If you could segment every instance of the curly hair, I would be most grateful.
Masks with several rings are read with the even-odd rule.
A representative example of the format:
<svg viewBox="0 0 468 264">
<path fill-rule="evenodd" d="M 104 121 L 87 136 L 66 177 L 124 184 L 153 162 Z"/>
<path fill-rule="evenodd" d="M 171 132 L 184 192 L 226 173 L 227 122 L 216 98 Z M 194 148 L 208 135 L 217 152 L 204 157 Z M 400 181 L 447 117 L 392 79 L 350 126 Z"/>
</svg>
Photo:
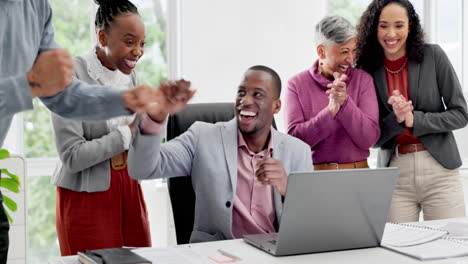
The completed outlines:
<svg viewBox="0 0 468 264">
<path fill-rule="evenodd" d="M 384 7 L 391 3 L 395 3 L 406 9 L 409 21 L 409 34 L 406 43 L 406 53 L 409 59 L 419 63 L 422 62 L 425 42 L 424 37 L 424 33 L 421 26 L 419 17 L 409 0 L 373 0 L 361 17 L 357 29 L 357 54 L 356 67 L 360 68 L 371 74 L 375 71 L 378 66 L 383 63 L 384 54 L 383 49 L 377 39 L 377 29 L 381 12 Z"/>
</svg>

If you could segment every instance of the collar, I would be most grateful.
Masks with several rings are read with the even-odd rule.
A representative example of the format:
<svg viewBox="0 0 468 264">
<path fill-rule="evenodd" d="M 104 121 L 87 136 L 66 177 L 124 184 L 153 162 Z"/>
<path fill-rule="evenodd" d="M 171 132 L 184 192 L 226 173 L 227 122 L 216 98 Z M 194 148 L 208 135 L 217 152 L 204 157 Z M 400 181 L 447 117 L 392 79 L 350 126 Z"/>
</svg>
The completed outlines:
<svg viewBox="0 0 468 264">
<path fill-rule="evenodd" d="M 308 70 L 313 79 L 320 85 L 323 90 L 327 90 L 329 89 L 327 86 L 328 84 L 334 82 L 321 74 L 318 70 L 318 66 L 319 60 L 316 60 L 312 67 Z M 355 69 L 352 67 L 350 67 L 347 73 L 348 79 L 347 77 L 346 84 L 349 84 L 350 81 L 352 76 Z"/>
<path fill-rule="evenodd" d="M 120 90 L 127 90 L 131 85 L 131 79 L 130 75 L 124 74 L 118 70 L 111 71 L 103 65 L 98 58 L 96 52 L 96 48 L 92 48 L 89 53 L 82 56 L 86 63 L 87 67 L 87 71 L 89 75 L 93 80 L 98 81 L 102 84 L 105 85 L 117 88 Z"/>
<path fill-rule="evenodd" d="M 245 148 L 250 155 L 255 155 L 255 153 L 250 150 L 244 139 L 240 130 L 241 129 L 237 129 L 238 133 L 238 148 Z M 261 151 L 260 153 L 266 151 L 265 154 L 266 152 L 265 156 L 269 156 L 272 152 L 273 154 L 273 144 L 274 130 L 271 126 L 270 131 L 270 135 L 268 144 L 267 148 Z"/>
</svg>

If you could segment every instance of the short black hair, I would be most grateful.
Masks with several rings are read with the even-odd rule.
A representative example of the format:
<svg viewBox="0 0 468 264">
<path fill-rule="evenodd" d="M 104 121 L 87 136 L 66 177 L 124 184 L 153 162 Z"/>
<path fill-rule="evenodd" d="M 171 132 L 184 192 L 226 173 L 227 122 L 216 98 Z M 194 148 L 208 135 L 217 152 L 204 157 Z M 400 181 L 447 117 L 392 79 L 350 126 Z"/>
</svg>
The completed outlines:
<svg viewBox="0 0 468 264">
<path fill-rule="evenodd" d="M 280 98 L 282 86 L 280 77 L 277 72 L 270 68 L 266 66 L 262 65 L 257 65 L 250 67 L 248 70 L 262 71 L 267 73 L 273 78 L 274 86 L 274 87 L 277 91 L 276 98 L 274 99 L 278 99 Z"/>
<path fill-rule="evenodd" d="M 111 23 L 115 20 L 116 17 L 122 14 L 126 13 L 130 13 L 139 14 L 137 7 L 134 4 L 127 0 L 94 0 L 99 7 L 96 14 L 95 22 L 95 26 L 96 30 L 98 29 L 102 29 L 107 32 L 110 28 Z"/>
</svg>

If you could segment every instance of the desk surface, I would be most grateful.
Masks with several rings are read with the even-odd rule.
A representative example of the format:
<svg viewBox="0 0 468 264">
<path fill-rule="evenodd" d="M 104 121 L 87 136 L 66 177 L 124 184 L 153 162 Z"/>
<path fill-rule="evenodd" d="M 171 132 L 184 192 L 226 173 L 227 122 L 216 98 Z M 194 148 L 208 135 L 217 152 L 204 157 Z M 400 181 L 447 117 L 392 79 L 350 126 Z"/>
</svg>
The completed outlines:
<svg viewBox="0 0 468 264">
<path fill-rule="evenodd" d="M 237 263 L 271 263 L 276 264 L 327 263 L 360 263 L 387 263 L 410 264 L 423 263 L 418 260 L 380 247 L 372 248 L 321 253 L 279 257 L 275 257 L 246 243 L 240 239 L 236 240 L 231 240 L 183 245 L 177 246 L 177 248 L 188 248 L 206 258 L 206 263 L 214 264 L 214 262 L 207 257 L 219 254 L 218 249 L 221 249 L 242 259 L 242 261 Z M 424 261 L 424 263 L 441 264 L 468 264 L 468 257 L 460 258 L 445 259 L 433 261 Z M 49 263 L 51 264 L 80 264 L 75 255 L 68 257 L 57 258 Z M 441 221 L 436 221 L 424 222 L 425 225 L 437 227 L 444 226 L 448 221 L 468 222 L 468 218 L 463 219 L 453 219 Z"/>
</svg>

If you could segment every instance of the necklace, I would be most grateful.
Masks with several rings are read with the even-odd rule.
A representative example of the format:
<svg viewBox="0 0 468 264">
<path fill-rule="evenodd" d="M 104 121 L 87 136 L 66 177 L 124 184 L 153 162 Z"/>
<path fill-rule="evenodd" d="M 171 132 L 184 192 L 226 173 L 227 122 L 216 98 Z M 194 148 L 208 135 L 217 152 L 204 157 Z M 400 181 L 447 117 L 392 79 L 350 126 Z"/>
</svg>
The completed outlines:
<svg viewBox="0 0 468 264">
<path fill-rule="evenodd" d="M 398 70 L 394 71 L 389 69 L 384 65 L 385 70 L 389 72 L 389 73 L 396 74 L 400 73 L 403 70 L 407 63 L 408 59 L 409 58 L 406 58 L 403 64 Z"/>
</svg>

